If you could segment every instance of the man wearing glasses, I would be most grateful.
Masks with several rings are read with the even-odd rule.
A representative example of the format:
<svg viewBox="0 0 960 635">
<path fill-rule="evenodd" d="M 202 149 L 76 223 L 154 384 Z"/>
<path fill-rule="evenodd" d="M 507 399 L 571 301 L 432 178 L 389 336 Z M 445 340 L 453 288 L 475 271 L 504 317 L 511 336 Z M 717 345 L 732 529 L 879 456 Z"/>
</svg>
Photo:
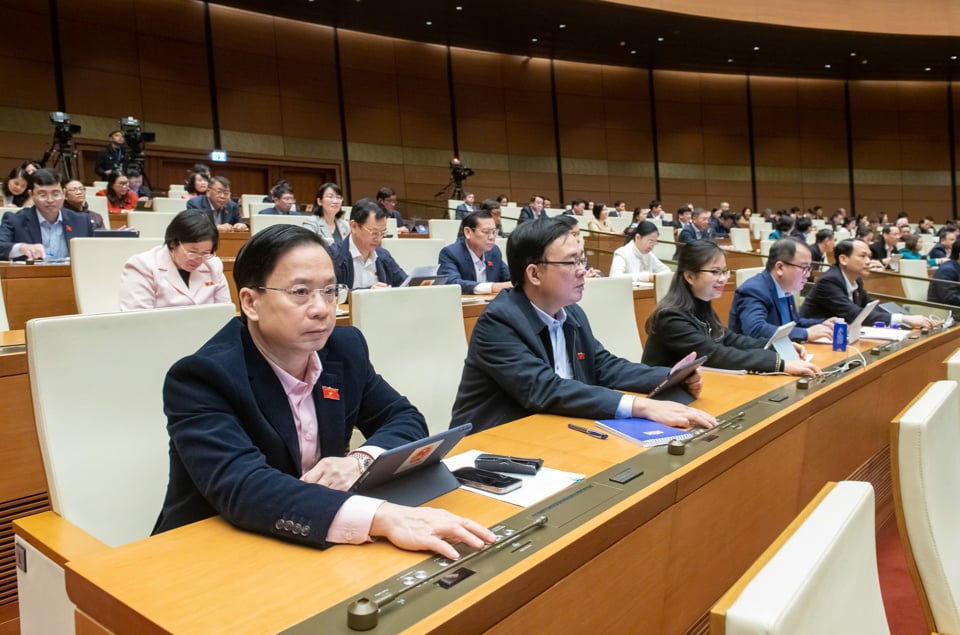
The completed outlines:
<svg viewBox="0 0 960 635">
<path fill-rule="evenodd" d="M 445 275 L 447 284 L 460 284 L 463 294 L 495 294 L 506 288 L 511 288 L 510 273 L 499 249 L 495 243 L 497 232 L 495 221 L 489 211 L 483 210 L 468 214 L 463 219 L 461 225 L 462 239 L 442 249 L 439 255 L 439 275 Z"/>
<path fill-rule="evenodd" d="M 729 328 L 736 333 L 740 333 L 760 339 L 769 339 L 778 327 L 791 321 L 797 325 L 790 333 L 790 339 L 797 341 L 832 340 L 834 318 L 825 319 L 799 316 L 793 294 L 801 291 L 810 275 L 813 264 L 812 254 L 807 244 L 794 238 L 785 238 L 776 241 L 771 247 L 765 270 L 749 279 L 736 289 L 729 316 Z"/>
<path fill-rule="evenodd" d="M 336 543 L 362 544 L 380 535 L 405 550 L 431 550 L 451 559 L 458 557 L 449 541 L 463 541 L 478 549 L 496 537 L 481 525 L 439 509 L 406 507 L 350 493 L 349 488 L 379 452 L 427 436 L 423 415 L 372 369 L 364 336 L 354 327 L 335 327 L 337 302 L 345 301 L 346 287 L 337 284 L 333 264 L 320 236 L 302 227 L 276 224 L 253 236 L 239 253 L 233 270 L 243 316 L 231 321 L 193 355 L 177 362 L 169 372 L 162 392 L 170 441 L 170 477 L 165 502 L 154 530 L 155 534 L 218 514 L 239 528 L 321 549 Z M 348 454 L 350 437 L 355 426 L 365 435 L 365 445 Z"/>
<path fill-rule="evenodd" d="M 226 177 L 216 176 L 210 179 L 206 195 L 194 197 L 187 202 L 187 209 L 200 209 L 206 211 L 220 231 L 248 231 L 248 226 L 242 222 L 239 206 L 231 198 L 230 182 Z"/>
<path fill-rule="evenodd" d="M 649 392 L 666 377 L 670 369 L 634 363 L 612 355 L 595 339 L 584 311 L 576 304 L 582 297 L 586 270 L 578 241 L 571 233 L 569 224 L 560 217 L 521 225 L 510 235 L 507 251 L 513 289 L 501 292 L 483 312 L 474 328 L 452 415 L 452 426 L 471 421 L 475 432 L 536 413 L 544 413 L 597 419 L 645 417 L 670 425 L 712 427 L 717 421 L 705 412 L 676 403 L 635 397 L 620 391 Z M 700 375 L 694 372 L 685 386 L 695 396 L 702 388 Z"/>
<path fill-rule="evenodd" d="M 386 249 L 381 247 L 382 239 L 387 233 L 387 213 L 378 203 L 365 197 L 355 202 L 351 210 L 349 237 L 331 246 L 331 252 L 338 281 L 351 289 L 398 287 L 406 280 L 407 275 Z"/>
<path fill-rule="evenodd" d="M 43 259 L 49 260 L 69 258 L 68 241 L 75 237 L 89 237 L 93 235 L 93 227 L 85 218 L 70 210 L 63 208 L 65 193 L 58 173 L 50 169 L 39 169 L 33 175 L 33 183 L 31 189 L 34 206 L 21 209 L 15 213 L 4 214 L 0 223 L 0 260 L 10 260 L 21 259 L 36 260 Z"/>
</svg>

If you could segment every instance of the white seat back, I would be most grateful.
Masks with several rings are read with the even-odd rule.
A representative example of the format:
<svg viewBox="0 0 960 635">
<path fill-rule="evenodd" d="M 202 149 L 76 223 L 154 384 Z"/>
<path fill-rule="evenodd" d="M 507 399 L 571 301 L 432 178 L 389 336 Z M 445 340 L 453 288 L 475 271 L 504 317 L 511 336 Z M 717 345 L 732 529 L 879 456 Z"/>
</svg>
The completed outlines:
<svg viewBox="0 0 960 635">
<path fill-rule="evenodd" d="M 451 244 L 456 241 L 459 231 L 461 221 L 457 220 L 439 219 L 429 219 L 429 235 L 431 239 L 440 239 L 444 241 L 444 245 Z"/>
<path fill-rule="evenodd" d="M 659 273 L 655 275 L 655 289 L 656 301 L 659 303 L 666 295 L 672 282 L 675 272 L 670 270 L 669 272 Z"/>
<path fill-rule="evenodd" d="M 892 443 L 895 503 L 901 535 L 905 542 L 907 559 L 919 578 L 918 591 L 928 622 L 928 630 L 949 635 L 960 633 L 960 512 L 957 502 L 957 490 L 960 485 L 960 465 L 956 458 L 956 450 L 960 445 L 960 391 L 956 381 L 939 381 L 929 385 L 922 395 L 894 423 L 895 434 Z"/>
<path fill-rule="evenodd" d="M 431 286 L 353 291 L 351 299 L 352 324 L 362 331 L 369 344 L 370 359 L 375 368 L 397 391 L 406 396 L 424 415 L 432 434 L 448 428 L 467 349 L 460 290 L 458 285 Z"/>
<path fill-rule="evenodd" d="M 382 245 L 394 258 L 403 270 L 409 274 L 416 266 L 437 265 L 440 251 L 447 245 L 443 240 L 431 238 L 408 238 L 404 239 L 397 238 L 393 239 L 383 239 Z"/>
<path fill-rule="evenodd" d="M 241 214 L 246 217 L 253 217 L 258 215 L 262 211 L 274 207 L 274 203 L 269 203 L 257 202 L 246 205 L 243 209 L 245 213 Z"/>
<path fill-rule="evenodd" d="M 26 328 L 28 362 L 36 424 L 52 508 L 57 514 L 112 547 L 149 536 L 163 501 L 168 478 L 168 438 L 162 406 L 162 386 L 167 370 L 175 361 L 195 351 L 235 314 L 232 303 L 123 313 L 42 318 L 28 321 Z M 108 399 L 91 397 L 90 377 L 109 377 L 113 389 Z"/>
<path fill-rule="evenodd" d="M 447 202 L 447 219 L 455 219 L 457 207 L 459 207 L 463 202 L 462 200 L 448 199 Z"/>
<path fill-rule="evenodd" d="M 174 197 L 179 197 L 186 192 L 184 183 L 178 183 L 176 184 L 170 184 L 168 187 L 168 194 L 171 198 Z"/>
<path fill-rule="evenodd" d="M 128 213 L 128 226 L 140 231 L 140 237 L 161 238 L 165 236 L 166 229 L 178 212 L 154 212 L 132 211 Z"/>
<path fill-rule="evenodd" d="M 181 198 L 172 198 L 158 197 L 153 199 L 153 211 L 161 213 L 176 213 L 187 209 L 188 200 Z"/>
<path fill-rule="evenodd" d="M 927 298 L 927 293 L 929 285 L 928 268 L 926 260 L 901 259 L 899 263 L 899 272 L 904 276 L 909 276 L 923 279 L 914 279 L 906 277 L 901 277 L 901 283 L 905 297 L 911 300 L 916 301 L 925 302 Z"/>
<path fill-rule="evenodd" d="M 947 369 L 947 379 L 954 381 L 960 381 L 960 349 L 959 349 L 951 355 L 946 361 Z"/>
<path fill-rule="evenodd" d="M 76 302 L 79 313 L 84 314 L 107 313 L 120 311 L 119 294 L 123 265 L 133 255 L 146 251 L 163 242 L 159 239 L 119 238 L 75 238 L 69 242 L 73 283 Z"/>
<path fill-rule="evenodd" d="M 608 217 L 607 219 L 608 223 L 613 229 L 615 233 L 622 233 L 630 225 L 632 218 L 632 213 L 628 214 L 624 214 L 618 217 Z"/>
<path fill-rule="evenodd" d="M 398 224 L 396 219 L 392 217 L 387 219 L 387 235 L 395 237 L 399 236 L 398 235 Z M 348 221 L 349 223 L 349 216 L 347 216 Z"/>
<path fill-rule="evenodd" d="M 673 261 L 678 246 L 672 240 L 666 241 L 663 238 L 663 232 L 657 243 L 654 247 L 653 252 L 655 256 L 662 261 L 668 260 Z"/>
<path fill-rule="evenodd" d="M 711 632 L 734 635 L 820 635 L 830 633 L 877 635 L 889 633 L 880 588 L 876 557 L 874 517 L 874 494 L 872 485 L 865 482 L 846 481 L 828 484 L 742 578 L 720 600 L 711 612 Z"/>
<path fill-rule="evenodd" d="M 5 306 L 4 292 L 1 284 L 0 287 L 0 331 L 6 331 L 10 330 L 9 325 L 7 314 Z"/>
<path fill-rule="evenodd" d="M 108 215 L 108 202 L 106 196 L 93 196 L 86 199 L 87 204 L 90 211 L 98 213 L 105 217 L 105 222 Z"/>
<path fill-rule="evenodd" d="M 268 227 L 279 224 L 285 224 L 301 226 L 309 217 L 305 216 L 289 215 L 273 215 L 253 214 L 250 218 L 250 226 L 251 236 Z"/>
<path fill-rule="evenodd" d="M 753 252 L 752 242 L 750 236 L 750 229 L 734 227 L 730 229 L 730 236 L 732 245 L 734 250 L 744 252 Z"/>
<path fill-rule="evenodd" d="M 745 282 L 754 276 L 763 272 L 766 267 L 752 267 L 750 268 L 737 269 L 736 273 L 736 287 L 738 288 Z"/>
<path fill-rule="evenodd" d="M 107 185 L 107 181 L 93 181 L 93 187 L 94 187 L 98 190 L 106 189 Z"/>
<path fill-rule="evenodd" d="M 840 227 L 835 230 L 835 238 L 837 242 L 848 239 L 851 237 L 850 231 L 843 227 Z"/>
<path fill-rule="evenodd" d="M 586 313 L 595 338 L 609 351 L 615 355 L 637 363 L 641 361 L 643 348 L 636 322 L 632 282 L 630 278 L 586 278 L 584 292 L 579 305 Z"/>
</svg>

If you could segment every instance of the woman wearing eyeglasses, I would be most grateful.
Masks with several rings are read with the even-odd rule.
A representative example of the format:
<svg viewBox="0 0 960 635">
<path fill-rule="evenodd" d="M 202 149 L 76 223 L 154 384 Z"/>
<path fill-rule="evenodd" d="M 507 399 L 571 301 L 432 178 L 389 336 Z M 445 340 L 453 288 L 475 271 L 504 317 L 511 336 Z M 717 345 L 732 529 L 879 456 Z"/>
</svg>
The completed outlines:
<svg viewBox="0 0 960 635">
<path fill-rule="evenodd" d="M 323 183 L 318 189 L 312 217 L 304 220 L 303 225 L 321 237 L 327 247 L 341 242 L 349 235 L 351 230 L 347 221 L 343 219 L 341 211 L 343 198 L 341 188 L 334 182 Z"/>
<path fill-rule="evenodd" d="M 686 244 L 680 249 L 677 270 L 667 294 L 657 305 L 646 324 L 648 335 L 642 358 L 643 363 L 653 366 L 672 366 L 692 352 L 709 357 L 705 364 L 710 367 L 757 372 L 783 372 L 793 375 L 821 375 L 820 369 L 812 363 L 802 360 L 784 361 L 776 351 L 763 349 L 767 341 L 732 332 L 722 325 L 710 302 L 721 296 L 730 274 L 722 249 L 712 241 L 695 241 Z M 801 346 L 795 345 L 801 358 L 806 356 Z"/>
<path fill-rule="evenodd" d="M 176 215 L 166 229 L 164 244 L 134 256 L 125 263 L 121 277 L 120 300 L 121 310 L 129 310 L 222 303 L 231 303 L 229 287 L 223 271 L 223 262 L 215 256 L 219 241 L 219 232 L 205 211 L 197 210 L 185 210 Z"/>
</svg>

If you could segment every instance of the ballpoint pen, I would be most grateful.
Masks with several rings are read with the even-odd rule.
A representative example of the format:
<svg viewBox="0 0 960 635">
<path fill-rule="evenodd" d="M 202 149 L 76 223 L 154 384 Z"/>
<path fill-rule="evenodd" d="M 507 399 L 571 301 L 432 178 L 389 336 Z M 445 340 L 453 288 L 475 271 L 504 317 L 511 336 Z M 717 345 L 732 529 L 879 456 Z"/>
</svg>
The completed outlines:
<svg viewBox="0 0 960 635">
<path fill-rule="evenodd" d="M 599 432 L 595 430 L 590 429 L 579 426 L 572 423 L 568 423 L 568 428 L 588 435 L 598 439 L 604 440 L 608 438 L 608 434 Z"/>
</svg>

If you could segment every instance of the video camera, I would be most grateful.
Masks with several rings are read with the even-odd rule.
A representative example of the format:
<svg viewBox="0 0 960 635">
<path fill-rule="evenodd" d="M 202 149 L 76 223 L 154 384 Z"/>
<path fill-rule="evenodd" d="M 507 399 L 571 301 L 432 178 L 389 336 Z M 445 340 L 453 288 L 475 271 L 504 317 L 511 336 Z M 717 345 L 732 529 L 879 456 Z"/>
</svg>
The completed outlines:
<svg viewBox="0 0 960 635">
<path fill-rule="evenodd" d="M 145 144 L 154 142 L 157 139 L 155 133 L 143 131 L 139 120 L 131 116 L 120 119 L 120 130 L 124 134 L 125 150 L 123 157 L 124 163 L 123 169 L 125 170 L 131 166 L 136 167 L 142 172 L 144 171 L 145 153 Z"/>
<path fill-rule="evenodd" d="M 463 165 L 457 157 L 454 157 L 450 162 L 450 168 L 451 178 L 458 189 L 461 188 L 465 180 L 469 177 L 475 174 L 474 170 Z"/>
</svg>

